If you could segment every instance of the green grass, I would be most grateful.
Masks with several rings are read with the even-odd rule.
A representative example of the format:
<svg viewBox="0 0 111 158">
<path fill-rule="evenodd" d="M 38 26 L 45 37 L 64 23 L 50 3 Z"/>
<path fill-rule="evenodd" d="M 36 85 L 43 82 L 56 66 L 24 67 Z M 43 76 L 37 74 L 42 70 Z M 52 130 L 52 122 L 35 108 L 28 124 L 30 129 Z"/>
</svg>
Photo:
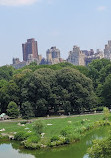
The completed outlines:
<svg viewBox="0 0 111 158">
<path fill-rule="evenodd" d="M 87 116 L 83 116 L 73 117 L 63 118 L 57 119 L 43 120 L 43 122 L 45 125 L 44 133 L 46 133 L 46 137 L 50 138 L 54 135 L 59 135 L 61 130 L 65 128 L 66 126 L 70 126 L 72 127 L 72 131 L 75 129 L 82 127 L 82 126 L 90 124 L 98 120 L 102 120 L 104 116 L 102 115 L 91 115 Z M 81 121 L 84 120 L 87 119 L 87 121 L 84 121 L 84 124 L 81 124 Z M 47 126 L 47 124 L 52 124 L 52 126 Z M 70 121 L 71 121 L 71 123 L 67 122 Z"/>
<path fill-rule="evenodd" d="M 67 136 L 72 138 L 70 139 L 78 138 L 82 135 L 81 134 L 83 135 L 85 130 L 90 130 L 90 127 L 94 127 L 94 123 L 97 121 L 103 120 L 104 116 L 103 114 L 99 114 L 95 115 L 89 115 L 81 116 L 71 117 L 63 118 L 45 119 L 41 119 L 41 121 L 43 124 L 43 133 L 45 133 L 44 138 L 41 139 L 41 143 L 44 144 L 48 144 L 48 143 L 51 139 L 54 136 L 58 136 L 60 135 L 62 130 L 69 130 L 69 135 Z M 19 127 L 18 122 L 0 122 L 0 129 L 5 128 L 5 131 L 0 133 L 6 133 L 10 134 L 14 132 L 27 131 L 25 132 L 32 131 L 33 131 L 33 128 L 34 122 L 30 124 L 25 124 L 25 126 L 20 126 Z M 48 124 L 52 124 L 53 125 L 48 125 Z M 30 129 L 25 129 L 25 128 L 29 128 Z M 40 117 L 39 119 L 36 120 L 40 120 Z"/>
<path fill-rule="evenodd" d="M 44 126 L 44 129 L 45 137 L 50 138 L 53 136 L 58 135 L 59 135 L 61 130 L 65 128 L 67 125 L 71 125 L 72 126 L 72 130 L 75 129 L 79 128 L 85 125 L 88 125 L 95 122 L 95 121 L 102 120 L 104 116 L 102 115 L 86 115 L 84 116 L 70 117 L 66 118 L 48 119 L 41 120 Z M 19 127 L 18 122 L 7 122 L 3 121 L 5 122 L 0 122 L 0 129 L 5 128 L 6 131 L 2 132 L 3 133 L 17 132 L 25 130 L 26 132 L 25 128 L 29 128 L 29 130 L 32 130 L 33 124 L 34 123 L 30 124 L 25 124 L 25 126 L 20 126 Z M 79 123 L 84 120 L 85 120 L 83 124 Z M 50 126 L 46 125 L 48 124 L 53 124 Z M 71 123 L 67 122 L 70 121 L 71 121 Z"/>
<path fill-rule="evenodd" d="M 0 122 L 0 129 L 3 129 L 4 127 L 5 131 L 1 132 L 0 133 L 8 133 L 21 131 L 25 129 L 27 127 L 18 126 L 17 124 L 19 123 L 15 122 L 7 122 L 3 121 L 5 122 Z"/>
</svg>

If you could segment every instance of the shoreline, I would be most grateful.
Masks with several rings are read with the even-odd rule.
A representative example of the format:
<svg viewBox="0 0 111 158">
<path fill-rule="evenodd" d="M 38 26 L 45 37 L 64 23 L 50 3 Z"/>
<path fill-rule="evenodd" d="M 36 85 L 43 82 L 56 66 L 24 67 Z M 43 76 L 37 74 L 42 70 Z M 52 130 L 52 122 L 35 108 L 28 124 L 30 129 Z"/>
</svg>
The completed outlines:
<svg viewBox="0 0 111 158">
<path fill-rule="evenodd" d="M 39 118 L 35 120 L 35 119 L 30 123 L 22 124 L 18 126 L 16 123 L 20 122 L 23 123 L 23 121 L 28 121 L 26 120 L 16 120 L 9 122 L 7 121 L 1 122 L 3 128 L 5 125 L 9 125 L 10 126 L 8 129 L 10 128 L 11 132 L 9 131 L 8 133 L 7 128 L 5 132 L 1 132 L 1 140 L 5 138 L 9 140 L 14 140 L 15 142 L 19 140 L 23 147 L 28 149 L 30 150 L 34 149 L 49 148 L 61 146 L 68 144 L 71 144 L 80 141 L 81 139 L 82 138 L 87 135 L 87 133 L 91 131 L 100 127 L 108 125 L 110 126 L 111 124 L 111 122 L 107 120 L 103 120 L 104 116 L 103 117 L 102 113 L 98 113 L 100 114 L 93 114 L 68 116 L 45 118 Z M 42 138 L 40 133 L 39 135 L 33 131 L 34 121 L 37 122 L 37 121 L 41 121 L 46 124 L 44 128 L 45 128 L 45 136 Z M 15 129 L 16 127 L 20 130 L 17 132 L 15 132 Z M 27 129 L 26 131 L 27 128 L 29 132 L 30 131 L 32 130 L 32 133 L 27 133 Z M 59 129 L 60 126 L 62 130 L 60 130 L 57 134 L 57 132 Z M 51 123 L 49 122 L 53 122 L 53 124 L 48 124 L 46 123 Z M 61 124 L 60 125 L 58 124 L 61 120 Z M 56 124 L 55 125 L 55 120 L 58 123 Z M 11 127 L 13 124 L 13 129 L 11 129 Z M 51 132 L 53 131 L 56 133 L 55 134 Z M 61 125 L 62 123 L 63 127 L 62 129 Z M 38 139 L 37 140 L 37 141 L 34 140 Z M 63 124 L 64 122 L 64 126 Z M 67 126 L 66 124 L 67 122 Z"/>
</svg>

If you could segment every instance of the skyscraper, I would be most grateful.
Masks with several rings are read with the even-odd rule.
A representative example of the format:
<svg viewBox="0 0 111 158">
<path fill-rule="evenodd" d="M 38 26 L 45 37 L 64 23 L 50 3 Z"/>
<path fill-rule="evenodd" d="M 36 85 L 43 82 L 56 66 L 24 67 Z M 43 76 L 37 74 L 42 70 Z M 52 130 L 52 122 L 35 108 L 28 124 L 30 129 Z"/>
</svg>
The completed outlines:
<svg viewBox="0 0 111 158">
<path fill-rule="evenodd" d="M 27 42 L 24 44 L 22 44 L 23 56 L 23 60 L 26 61 L 28 60 L 28 56 L 31 55 L 32 55 L 33 58 L 38 58 L 38 51 L 37 40 L 36 42 L 34 38 L 31 39 L 27 39 Z"/>
<path fill-rule="evenodd" d="M 85 63 L 85 59 L 84 61 L 85 57 L 85 55 L 80 49 L 78 46 L 74 46 L 73 49 L 73 51 L 70 51 L 69 54 L 67 61 L 70 63 L 72 63 L 74 65 L 83 65 L 84 67 Z"/>
<path fill-rule="evenodd" d="M 60 62 L 60 50 L 55 47 L 51 47 L 51 49 L 48 49 L 46 53 L 47 59 L 47 63 L 50 64 L 56 64 Z"/>
<path fill-rule="evenodd" d="M 111 60 L 111 40 L 107 42 L 109 43 L 106 45 L 105 44 L 104 54 L 104 58 Z"/>
</svg>

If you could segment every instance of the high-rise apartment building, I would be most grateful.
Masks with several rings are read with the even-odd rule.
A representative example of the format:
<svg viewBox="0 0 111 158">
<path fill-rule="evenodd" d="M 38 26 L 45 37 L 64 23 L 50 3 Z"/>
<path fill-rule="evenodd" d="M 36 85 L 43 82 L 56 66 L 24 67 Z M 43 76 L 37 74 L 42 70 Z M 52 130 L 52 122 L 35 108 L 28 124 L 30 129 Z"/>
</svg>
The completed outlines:
<svg viewBox="0 0 111 158">
<path fill-rule="evenodd" d="M 47 61 L 48 64 L 55 64 L 60 63 L 60 50 L 55 47 L 50 47 L 52 48 L 48 49 L 46 53 Z"/>
<path fill-rule="evenodd" d="M 111 60 L 111 40 L 107 42 L 109 43 L 106 45 L 105 44 L 104 54 L 104 58 Z"/>
<path fill-rule="evenodd" d="M 38 51 L 37 40 L 36 42 L 34 38 L 30 39 L 27 39 L 27 42 L 24 44 L 22 44 L 23 56 L 23 60 L 26 61 L 28 60 L 28 56 L 30 55 L 34 58 L 38 58 Z"/>
<path fill-rule="evenodd" d="M 84 67 L 85 63 L 85 53 L 84 55 L 78 46 L 74 46 L 73 49 L 73 51 L 70 51 L 69 54 L 67 61 L 70 63 L 72 63 L 74 65 L 83 65 Z"/>
</svg>

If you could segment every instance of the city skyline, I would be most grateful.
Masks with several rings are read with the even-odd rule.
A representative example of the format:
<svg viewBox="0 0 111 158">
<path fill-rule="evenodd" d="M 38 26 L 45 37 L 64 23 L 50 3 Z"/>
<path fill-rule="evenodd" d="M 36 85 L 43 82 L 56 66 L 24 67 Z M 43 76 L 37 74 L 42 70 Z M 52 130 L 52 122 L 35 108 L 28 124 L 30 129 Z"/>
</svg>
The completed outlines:
<svg viewBox="0 0 111 158">
<path fill-rule="evenodd" d="M 104 52 L 103 50 L 97 49 L 95 53 L 93 49 L 87 50 L 82 50 L 76 45 L 73 46 L 73 50 L 71 50 L 68 52 L 68 56 L 67 59 L 65 59 L 61 58 L 61 54 L 59 49 L 54 46 L 47 50 L 46 53 L 46 58 L 45 58 L 38 54 L 38 49 L 37 40 L 36 42 L 34 38 L 30 38 L 32 39 L 27 39 L 27 43 L 26 41 L 25 44 L 22 44 L 23 57 L 23 61 L 19 61 L 21 60 L 17 57 L 18 58 L 13 58 L 13 64 L 10 65 L 17 69 L 24 67 L 25 65 L 29 65 L 30 63 L 34 62 L 38 65 L 50 65 L 57 64 L 63 62 L 68 62 L 74 65 L 79 65 L 86 66 L 94 60 L 97 59 L 101 59 L 105 58 L 106 59 L 111 60 L 111 39 L 105 46 Z"/>
<path fill-rule="evenodd" d="M 45 57 L 46 57 L 46 50 L 51 47 L 55 46 L 60 49 L 62 58 L 66 59 L 70 50 L 71 50 L 73 45 L 77 45 L 80 46 L 81 50 L 98 49 L 98 48 L 103 50 L 105 45 L 107 41 L 111 39 L 110 27 L 111 27 L 110 17 L 111 13 L 111 0 L 101 0 L 90 2 L 92 1 L 85 0 L 81 2 L 81 0 L 60 0 L 62 1 L 56 0 L 0 0 L 0 18 L 1 22 L 0 37 L 0 54 L 2 57 L 0 61 L 0 66 L 7 64 L 12 64 L 12 58 L 19 57 L 22 61 L 22 51 L 21 44 L 28 39 L 33 37 L 37 40 L 38 44 L 38 53 Z"/>
<path fill-rule="evenodd" d="M 20 66 L 21 64 L 20 68 L 22 65 L 21 66 L 22 62 L 24 67 L 26 64 L 30 64 L 32 62 L 37 62 L 39 64 L 42 59 L 47 61 L 48 60 L 48 56 L 47 55 L 48 51 L 52 49 L 52 50 L 55 49 L 57 50 L 55 51 L 59 51 L 59 56 L 57 57 L 53 57 L 57 59 L 57 58 L 61 60 L 56 63 L 56 60 L 55 63 L 56 64 L 63 61 L 63 62 L 66 61 L 71 63 L 72 62 L 68 61 L 70 54 L 73 51 L 69 50 L 67 53 L 67 57 L 65 58 L 60 57 L 61 55 L 60 56 L 61 52 L 60 49 L 56 49 L 56 46 L 51 46 L 51 48 L 46 50 L 46 52 L 44 53 L 46 53 L 45 57 L 38 53 L 38 45 L 36 40 L 35 42 L 35 38 L 31 38 L 26 40 L 28 41 L 27 42 L 21 44 L 22 50 L 22 58 L 20 61 L 20 56 L 13 57 L 12 62 L 13 63 L 7 64 L 5 65 L 13 65 L 16 60 L 17 60 L 17 63 L 21 63 Z M 76 48 L 78 48 L 81 53 L 85 55 L 86 58 L 88 56 L 92 58 L 94 57 L 95 59 L 99 59 L 99 58 L 95 56 L 98 54 L 98 56 L 100 52 L 100 55 L 101 53 L 105 55 L 102 58 L 105 58 L 111 60 L 111 40 L 110 40 L 104 45 L 104 49 L 103 50 L 101 49 L 96 49 L 96 51 L 93 50 L 95 49 L 91 49 L 87 50 L 87 49 L 82 50 L 80 46 L 76 45 L 73 45 L 73 49 Z M 52 63 L 50 63 L 45 63 L 42 65 L 47 64 L 45 65 L 50 64 Z M 76 65 L 80 65 L 82 64 L 76 64 L 72 63 L 72 64 Z M 85 62 L 84 64 L 81 65 L 87 65 Z M 76 57 L 76 52 L 75 54 L 75 59 Z M 101 54 L 99 57 L 100 57 L 101 60 Z M 82 57 L 81 55 L 80 59 Z M 90 60 L 89 64 L 91 62 Z M 52 64 L 54 64 L 53 62 Z M 2 66 L 4 66 L 3 64 Z M 36 61 L 37 60 L 39 61 Z"/>
</svg>

